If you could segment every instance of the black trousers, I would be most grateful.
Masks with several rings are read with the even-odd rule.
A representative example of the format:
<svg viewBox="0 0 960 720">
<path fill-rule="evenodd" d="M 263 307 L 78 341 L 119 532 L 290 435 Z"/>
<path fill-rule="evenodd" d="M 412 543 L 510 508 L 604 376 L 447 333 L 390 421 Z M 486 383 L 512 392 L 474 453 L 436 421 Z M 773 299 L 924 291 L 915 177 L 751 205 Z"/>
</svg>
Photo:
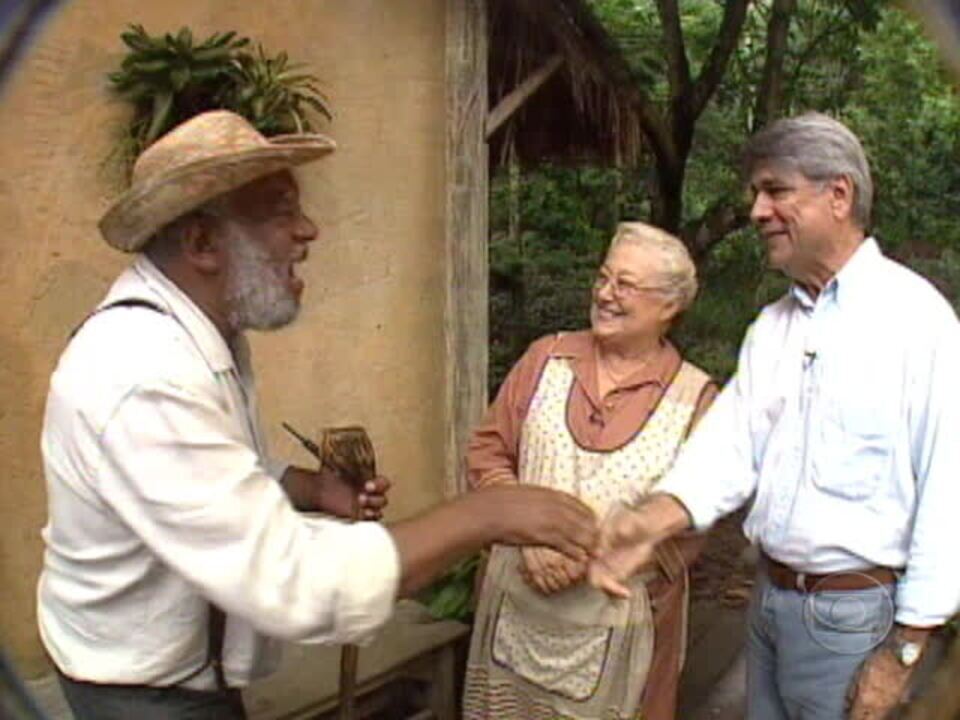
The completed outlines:
<svg viewBox="0 0 960 720">
<path fill-rule="evenodd" d="M 77 681 L 58 673 L 60 684 L 76 720 L 247 720 L 240 689 L 228 689 L 220 691 L 203 691 L 186 689 L 181 687 L 154 687 L 142 685 L 113 685 Z"/>
</svg>

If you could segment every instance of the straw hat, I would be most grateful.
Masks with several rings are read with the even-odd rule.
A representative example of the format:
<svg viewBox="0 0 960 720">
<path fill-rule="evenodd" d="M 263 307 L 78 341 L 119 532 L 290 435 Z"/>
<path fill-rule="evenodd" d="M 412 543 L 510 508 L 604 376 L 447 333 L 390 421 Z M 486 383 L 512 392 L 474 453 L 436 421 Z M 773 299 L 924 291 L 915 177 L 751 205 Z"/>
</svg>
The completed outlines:
<svg viewBox="0 0 960 720">
<path fill-rule="evenodd" d="M 98 227 L 109 245 L 126 252 L 135 252 L 141 249 L 158 229 L 211 199 L 267 175 L 312 161 L 333 151 L 336 143 L 323 135 L 314 133 L 265 137 L 241 116 L 224 109 L 200 114 L 181 124 L 159 139 L 141 154 L 134 166 L 131 186 L 102 217 Z"/>
</svg>

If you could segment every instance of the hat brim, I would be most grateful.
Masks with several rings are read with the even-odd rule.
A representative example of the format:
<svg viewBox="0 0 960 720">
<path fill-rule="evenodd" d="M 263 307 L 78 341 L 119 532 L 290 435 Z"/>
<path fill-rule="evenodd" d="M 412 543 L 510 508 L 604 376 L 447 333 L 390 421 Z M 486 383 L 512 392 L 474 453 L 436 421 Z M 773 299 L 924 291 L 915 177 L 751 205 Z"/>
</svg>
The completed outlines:
<svg viewBox="0 0 960 720">
<path fill-rule="evenodd" d="M 262 177 L 316 160 L 332 152 L 336 148 L 335 142 L 321 134 L 274 136 L 268 145 L 184 164 L 167 173 L 162 173 L 132 187 L 111 206 L 99 222 L 99 228 L 108 245 L 125 252 L 138 252 L 158 229 L 214 198 Z"/>
</svg>

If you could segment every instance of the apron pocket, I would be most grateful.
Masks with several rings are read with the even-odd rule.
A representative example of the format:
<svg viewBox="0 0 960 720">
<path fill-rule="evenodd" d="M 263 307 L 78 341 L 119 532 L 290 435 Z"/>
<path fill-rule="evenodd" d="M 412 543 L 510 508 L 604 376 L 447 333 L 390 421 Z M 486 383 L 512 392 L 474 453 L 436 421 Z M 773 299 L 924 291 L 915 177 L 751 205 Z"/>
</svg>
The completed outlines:
<svg viewBox="0 0 960 720">
<path fill-rule="evenodd" d="M 492 657 L 494 662 L 541 689 L 578 702 L 589 700 L 598 689 L 609 654 L 610 645 L 614 630 L 609 627 L 576 626 L 534 613 L 525 612 L 514 603 L 509 594 L 504 594 L 496 617 L 492 645 Z"/>
</svg>

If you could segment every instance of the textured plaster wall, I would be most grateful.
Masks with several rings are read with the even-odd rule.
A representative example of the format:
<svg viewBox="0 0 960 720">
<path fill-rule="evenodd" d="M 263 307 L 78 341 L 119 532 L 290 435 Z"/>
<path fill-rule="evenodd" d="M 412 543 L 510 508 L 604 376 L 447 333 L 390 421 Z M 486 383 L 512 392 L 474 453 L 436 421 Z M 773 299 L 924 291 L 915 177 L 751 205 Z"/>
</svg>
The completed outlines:
<svg viewBox="0 0 960 720">
<path fill-rule="evenodd" d="M 6 89 L 0 107 L 0 313 L 0 640 L 29 675 L 43 671 L 46 662 L 35 629 L 34 594 L 43 551 L 39 533 L 45 520 L 45 496 L 38 445 L 47 380 L 69 331 L 99 299 L 128 259 L 103 245 L 94 225 L 121 182 L 116 168 L 105 162 L 126 109 L 108 96 L 103 77 L 123 55 L 118 36 L 127 22 L 141 22 L 153 33 L 190 25 L 196 37 L 232 28 L 311 65 L 331 99 L 336 118 L 326 129 L 341 146 L 334 156 L 301 171 L 305 206 L 323 230 L 302 273 L 308 282 L 303 315 L 294 327 L 254 338 L 263 417 L 275 453 L 307 464 L 310 460 L 278 429 L 281 418 L 311 433 L 326 424 L 362 423 L 370 429 L 383 471 L 395 480 L 390 519 L 404 518 L 441 498 L 443 486 L 443 298 L 444 0 L 276 0 L 260 3 L 232 0 L 167 0 L 161 4 L 130 0 L 73 0 L 52 18 Z"/>
</svg>

